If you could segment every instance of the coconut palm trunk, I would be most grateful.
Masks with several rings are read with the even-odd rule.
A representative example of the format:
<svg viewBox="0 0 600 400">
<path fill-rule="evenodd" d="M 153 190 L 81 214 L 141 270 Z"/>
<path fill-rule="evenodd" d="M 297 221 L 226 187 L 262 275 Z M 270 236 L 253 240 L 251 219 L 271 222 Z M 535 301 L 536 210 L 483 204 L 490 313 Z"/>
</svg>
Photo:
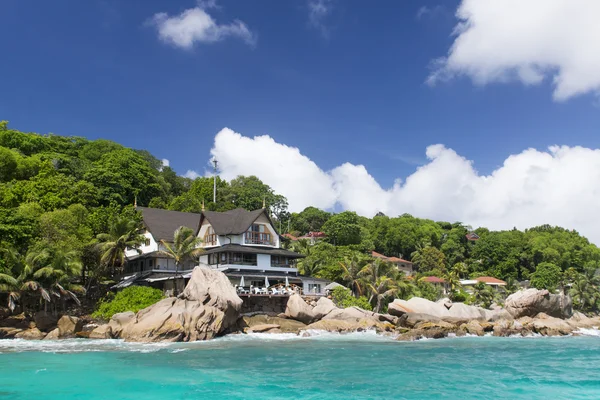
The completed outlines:
<svg viewBox="0 0 600 400">
<path fill-rule="evenodd" d="M 174 296 L 178 296 L 177 280 L 181 266 L 185 264 L 186 262 L 195 260 L 205 250 L 200 247 L 202 240 L 198 237 L 197 237 L 192 229 L 182 226 L 175 231 L 173 241 L 172 243 L 162 240 L 161 243 L 165 250 L 160 250 L 160 254 L 173 259 L 175 263 L 174 286 L 173 292 Z"/>
</svg>

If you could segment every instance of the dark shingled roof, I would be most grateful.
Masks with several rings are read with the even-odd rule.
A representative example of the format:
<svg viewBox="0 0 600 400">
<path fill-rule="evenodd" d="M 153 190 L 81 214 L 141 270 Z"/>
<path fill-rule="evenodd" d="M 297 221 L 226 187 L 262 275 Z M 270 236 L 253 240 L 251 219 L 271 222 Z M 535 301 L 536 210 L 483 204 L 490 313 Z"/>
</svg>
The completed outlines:
<svg viewBox="0 0 600 400">
<path fill-rule="evenodd" d="M 279 248 L 259 247 L 235 244 L 225 244 L 225 245 L 207 250 L 201 255 L 225 252 L 247 253 L 254 254 L 268 254 L 273 255 L 286 256 L 292 258 L 301 258 L 305 257 L 305 256 L 295 252 L 284 249 Z"/>
<path fill-rule="evenodd" d="M 203 214 L 210 223 L 217 235 L 232 235 L 241 234 L 247 231 L 252 224 L 260 215 L 264 213 L 266 214 L 264 209 L 250 211 L 240 208 L 224 212 L 205 211 Z"/>
<path fill-rule="evenodd" d="M 152 208 L 141 207 L 137 207 L 137 211 L 141 211 L 144 223 L 156 241 L 164 240 L 172 243 L 175 230 L 182 226 L 188 227 L 197 233 L 199 228 L 201 214 L 175 211 Z"/>
</svg>

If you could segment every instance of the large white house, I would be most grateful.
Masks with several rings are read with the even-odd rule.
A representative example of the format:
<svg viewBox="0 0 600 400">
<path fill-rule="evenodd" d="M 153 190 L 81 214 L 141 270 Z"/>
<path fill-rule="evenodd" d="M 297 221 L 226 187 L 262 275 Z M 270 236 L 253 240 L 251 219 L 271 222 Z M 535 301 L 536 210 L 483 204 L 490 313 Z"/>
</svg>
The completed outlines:
<svg viewBox="0 0 600 400">
<path fill-rule="evenodd" d="M 190 227 L 202 240 L 201 247 L 205 250 L 199 259 L 199 265 L 220 270 L 226 274 L 234 285 L 264 287 L 267 280 L 270 285 L 287 282 L 301 286 L 305 293 L 323 293 L 324 287 L 328 282 L 320 279 L 300 276 L 294 262 L 304 256 L 280 247 L 280 237 L 265 209 L 249 211 L 240 208 L 224 212 L 205 211 L 201 213 L 190 213 L 151 208 L 137 207 L 142 215 L 145 231 L 146 243 L 138 249 L 127 250 L 126 276 L 116 287 L 124 287 L 133 284 L 144 284 L 168 289 L 173 287 L 176 269 L 174 261 L 160 253 L 163 248 L 161 241 L 172 242 L 175 230 L 182 226 Z M 177 277 L 187 278 L 193 269 L 198 263 L 190 261 L 178 271 Z M 185 284 L 181 279 L 178 285 Z"/>
</svg>

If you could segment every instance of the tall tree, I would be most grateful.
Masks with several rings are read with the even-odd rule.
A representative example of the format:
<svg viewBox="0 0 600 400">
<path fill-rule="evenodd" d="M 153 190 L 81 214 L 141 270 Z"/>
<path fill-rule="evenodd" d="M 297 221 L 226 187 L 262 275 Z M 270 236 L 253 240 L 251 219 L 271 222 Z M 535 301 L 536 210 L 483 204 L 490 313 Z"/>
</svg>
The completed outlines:
<svg viewBox="0 0 600 400">
<path fill-rule="evenodd" d="M 181 226 L 174 233 L 174 238 L 172 243 L 162 240 L 161 243 L 165 250 L 161 250 L 160 253 L 174 260 L 176 267 L 174 279 L 174 295 L 177 296 L 177 275 L 180 269 L 186 262 L 194 260 L 202 253 L 204 252 L 204 248 L 198 247 L 202 244 L 202 239 L 196 236 L 193 230 L 187 227 Z"/>
<path fill-rule="evenodd" d="M 35 269 L 34 265 L 37 255 L 30 253 L 24 257 L 12 249 L 3 248 L 2 253 L 3 257 L 10 258 L 10 267 L 0 274 L 0 292 L 7 294 L 8 307 L 13 312 L 18 305 L 25 307 L 26 302 L 24 298 L 27 295 L 32 295 L 47 302 L 51 301 L 49 293 L 34 276 Z"/>
<path fill-rule="evenodd" d="M 137 249 L 144 243 L 146 239 L 142 232 L 143 232 L 141 224 L 139 221 L 125 217 L 117 217 L 110 226 L 108 233 L 99 234 L 97 237 L 100 242 L 98 246 L 101 251 L 101 263 L 110 268 L 110 274 L 113 276 L 124 267 L 126 259 L 126 249 Z"/>
<path fill-rule="evenodd" d="M 362 284 L 363 282 L 363 277 L 365 274 L 364 267 L 356 256 L 351 257 L 353 258 L 348 258 L 343 261 L 339 263 L 342 269 L 342 279 L 350 285 L 353 295 L 358 298 L 363 292 Z"/>
</svg>

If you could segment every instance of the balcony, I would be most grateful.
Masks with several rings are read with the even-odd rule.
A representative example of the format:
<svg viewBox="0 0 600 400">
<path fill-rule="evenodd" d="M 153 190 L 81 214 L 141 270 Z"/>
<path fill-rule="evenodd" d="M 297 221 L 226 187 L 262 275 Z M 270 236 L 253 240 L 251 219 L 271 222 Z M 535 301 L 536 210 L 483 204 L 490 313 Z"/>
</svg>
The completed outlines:
<svg viewBox="0 0 600 400">
<path fill-rule="evenodd" d="M 265 245 L 274 246 L 274 242 L 272 241 L 272 237 L 270 233 L 257 232 L 253 231 L 249 231 L 244 234 L 244 238 L 245 244 L 250 244 Z"/>
<path fill-rule="evenodd" d="M 208 234 L 204 236 L 204 237 L 202 245 L 206 247 L 207 246 L 216 246 L 217 244 L 217 235 L 215 234 Z"/>
</svg>

